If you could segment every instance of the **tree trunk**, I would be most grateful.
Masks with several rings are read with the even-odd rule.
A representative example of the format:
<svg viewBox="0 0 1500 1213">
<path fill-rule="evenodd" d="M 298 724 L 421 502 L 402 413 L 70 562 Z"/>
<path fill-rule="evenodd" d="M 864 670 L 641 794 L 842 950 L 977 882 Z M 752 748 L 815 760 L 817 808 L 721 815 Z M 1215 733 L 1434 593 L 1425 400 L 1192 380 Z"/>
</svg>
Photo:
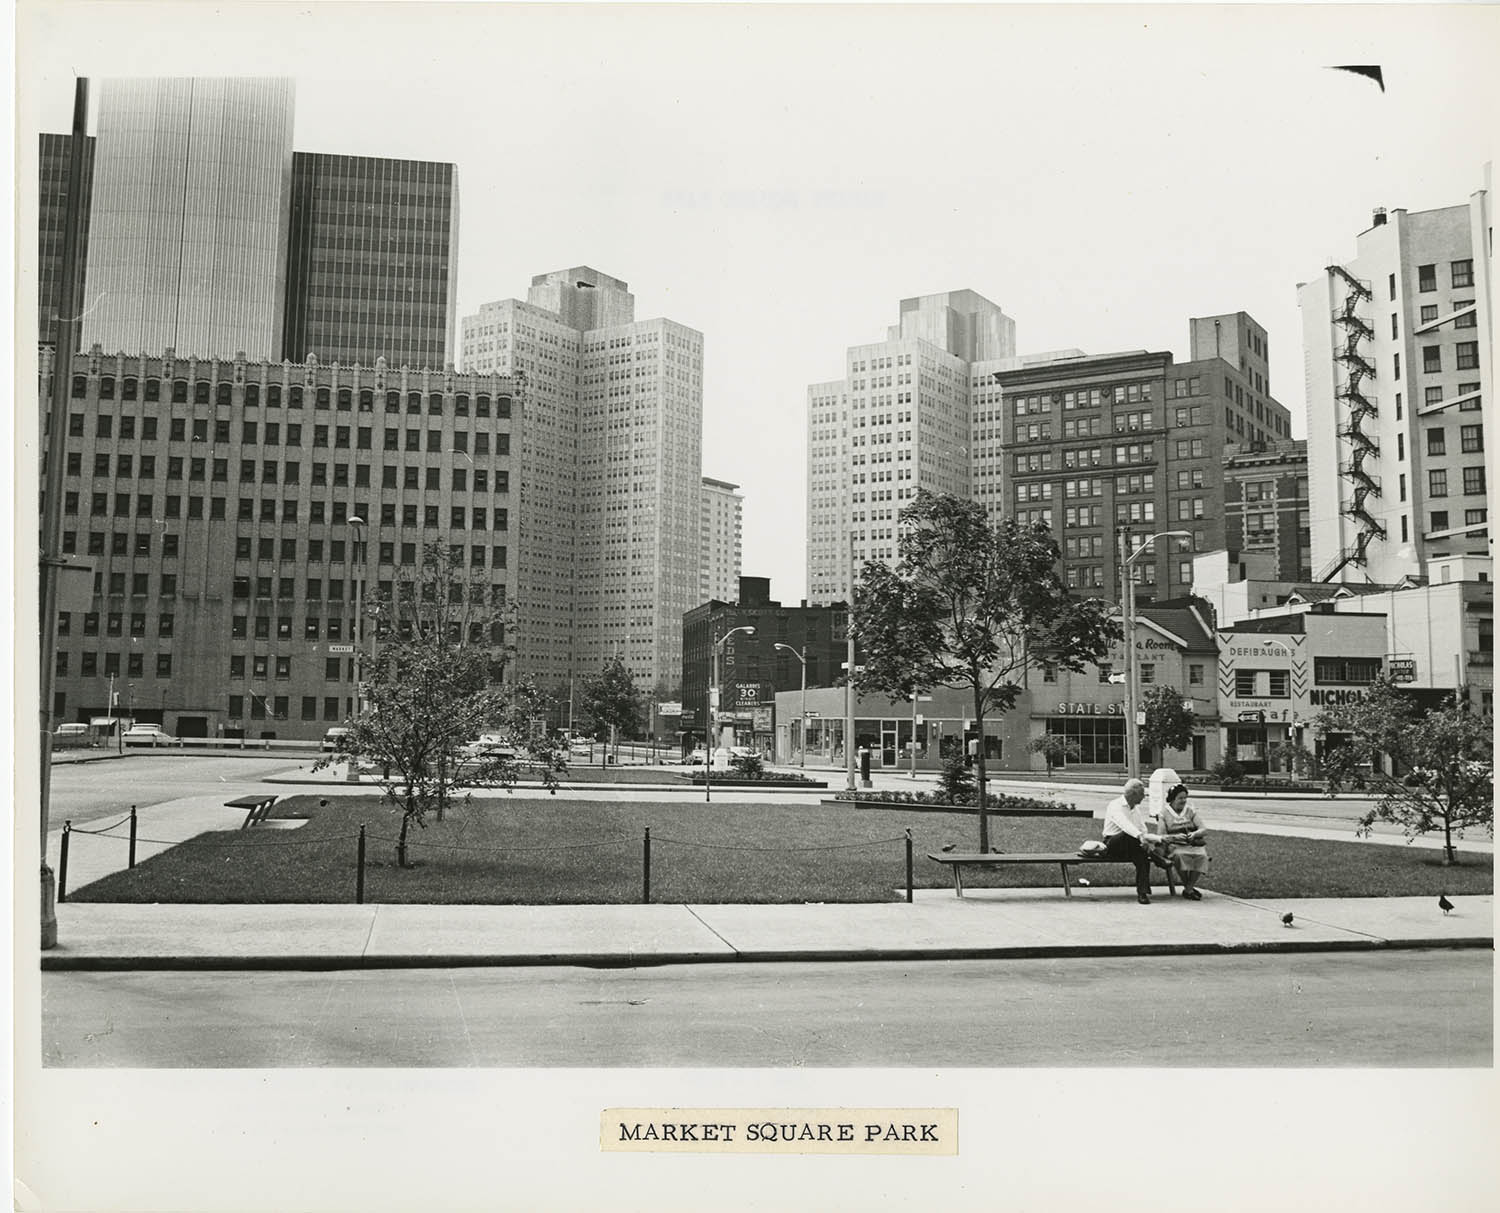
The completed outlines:
<svg viewBox="0 0 1500 1213">
<path fill-rule="evenodd" d="M 398 868 L 409 868 L 407 848 L 407 842 L 409 827 L 413 810 L 410 798 L 408 798 L 403 815 L 398 840 L 397 852 Z"/>
</svg>

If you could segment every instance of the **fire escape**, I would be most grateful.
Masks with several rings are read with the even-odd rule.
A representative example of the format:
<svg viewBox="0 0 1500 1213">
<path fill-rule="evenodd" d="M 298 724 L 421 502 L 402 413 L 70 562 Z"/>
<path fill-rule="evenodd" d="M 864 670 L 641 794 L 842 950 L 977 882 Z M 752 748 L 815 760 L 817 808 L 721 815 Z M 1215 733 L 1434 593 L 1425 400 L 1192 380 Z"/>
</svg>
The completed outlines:
<svg viewBox="0 0 1500 1213">
<path fill-rule="evenodd" d="M 1365 382 L 1375 380 L 1376 369 L 1362 351 L 1362 345 L 1375 337 L 1370 324 L 1356 313 L 1360 303 L 1372 299 L 1371 289 L 1340 265 L 1331 265 L 1326 271 L 1342 281 L 1347 289 L 1341 309 L 1333 313 L 1332 322 L 1343 330 L 1343 344 L 1334 357 L 1344 367 L 1347 376 L 1335 395 L 1348 412 L 1338 431 L 1339 438 L 1349 444 L 1350 457 L 1339 465 L 1339 475 L 1353 484 L 1353 492 L 1340 510 L 1360 525 L 1353 543 L 1346 545 L 1318 574 L 1317 581 L 1330 581 L 1350 563 L 1364 565 L 1370 541 L 1387 536 L 1384 526 L 1367 509 L 1368 498 L 1381 496 L 1380 481 L 1365 468 L 1365 461 L 1379 456 L 1379 446 L 1363 425 L 1378 412 L 1374 400 L 1364 392 Z"/>
</svg>

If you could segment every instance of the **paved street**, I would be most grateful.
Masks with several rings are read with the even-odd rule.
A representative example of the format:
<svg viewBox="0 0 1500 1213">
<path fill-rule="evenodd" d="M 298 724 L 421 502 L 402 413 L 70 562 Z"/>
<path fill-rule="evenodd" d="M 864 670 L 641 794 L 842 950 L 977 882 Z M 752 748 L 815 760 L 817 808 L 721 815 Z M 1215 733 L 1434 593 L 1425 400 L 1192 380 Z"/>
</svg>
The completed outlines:
<svg viewBox="0 0 1500 1213">
<path fill-rule="evenodd" d="M 221 793 L 226 801 L 242 794 L 248 786 L 271 776 L 306 771 L 314 759 L 311 755 L 300 760 L 286 757 L 254 758 L 169 755 L 147 751 L 114 759 L 60 762 L 53 766 L 50 823 L 55 830 L 67 819 L 79 826 L 128 813 L 132 803 L 141 811 L 170 800 Z"/>
<path fill-rule="evenodd" d="M 42 976 L 44 1064 L 61 1067 L 884 1066 L 1488 1067 L 1493 1063 L 1491 953 L 1487 951 L 1409 951 L 1374 953 L 889 963 L 776 963 L 621 969 L 548 968 L 230 973 L 217 972 L 47 973 Z"/>
</svg>

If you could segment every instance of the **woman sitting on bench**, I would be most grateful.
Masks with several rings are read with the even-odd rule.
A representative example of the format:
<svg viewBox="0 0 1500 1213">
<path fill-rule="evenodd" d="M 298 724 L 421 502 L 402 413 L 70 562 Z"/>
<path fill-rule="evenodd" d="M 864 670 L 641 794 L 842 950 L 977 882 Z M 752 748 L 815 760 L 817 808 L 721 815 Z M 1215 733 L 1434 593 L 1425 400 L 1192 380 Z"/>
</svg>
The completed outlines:
<svg viewBox="0 0 1500 1213">
<path fill-rule="evenodd" d="M 1162 835 L 1166 842 L 1167 857 L 1175 866 L 1182 879 L 1184 897 L 1191 900 L 1202 900 L 1202 894 L 1195 886 L 1207 869 L 1206 831 L 1194 809 L 1188 807 L 1188 789 L 1180 783 L 1167 791 L 1160 823 Z"/>
</svg>

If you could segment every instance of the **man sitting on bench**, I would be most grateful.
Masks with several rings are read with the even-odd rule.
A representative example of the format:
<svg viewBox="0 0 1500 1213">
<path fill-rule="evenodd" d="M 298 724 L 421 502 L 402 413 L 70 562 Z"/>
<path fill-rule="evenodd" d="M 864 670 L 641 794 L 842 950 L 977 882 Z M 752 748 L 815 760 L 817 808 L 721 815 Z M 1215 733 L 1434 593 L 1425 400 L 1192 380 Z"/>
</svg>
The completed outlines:
<svg viewBox="0 0 1500 1213">
<path fill-rule="evenodd" d="M 1121 796 L 1114 799 L 1106 807 L 1103 826 L 1103 839 L 1106 857 L 1130 861 L 1135 866 L 1137 899 L 1140 904 L 1151 904 L 1150 871 L 1152 856 L 1147 847 L 1161 847 L 1161 837 L 1146 832 L 1145 814 L 1141 807 L 1146 795 L 1146 786 L 1140 779 L 1132 778 L 1125 783 Z"/>
</svg>

